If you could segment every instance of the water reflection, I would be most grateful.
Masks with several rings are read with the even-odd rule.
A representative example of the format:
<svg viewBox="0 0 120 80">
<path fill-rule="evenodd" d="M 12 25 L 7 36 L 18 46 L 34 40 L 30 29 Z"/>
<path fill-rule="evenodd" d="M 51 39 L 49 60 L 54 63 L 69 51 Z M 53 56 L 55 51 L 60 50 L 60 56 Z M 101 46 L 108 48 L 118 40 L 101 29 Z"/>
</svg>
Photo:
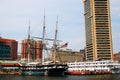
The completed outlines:
<svg viewBox="0 0 120 80">
<path fill-rule="evenodd" d="M 0 75 L 0 80 L 120 80 L 120 74 L 116 74 L 118 75 L 78 75 L 80 76 L 73 75 L 59 76 L 26 76 L 12 75 Z"/>
</svg>

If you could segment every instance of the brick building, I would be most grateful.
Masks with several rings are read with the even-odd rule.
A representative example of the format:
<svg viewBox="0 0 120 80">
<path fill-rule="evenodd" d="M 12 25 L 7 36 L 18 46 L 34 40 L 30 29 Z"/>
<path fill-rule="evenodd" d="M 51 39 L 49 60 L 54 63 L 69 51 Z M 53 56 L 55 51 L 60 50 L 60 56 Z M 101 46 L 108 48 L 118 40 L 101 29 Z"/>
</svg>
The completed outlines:
<svg viewBox="0 0 120 80">
<path fill-rule="evenodd" d="M 41 60 L 42 56 L 42 41 L 38 41 L 31 39 L 30 40 L 26 39 L 24 40 L 22 40 L 21 51 L 21 60 L 27 60 L 28 58 L 28 53 L 29 55 L 30 60 Z M 28 45 L 30 44 L 30 46 L 28 49 Z M 31 52 L 28 52 L 29 51 Z"/>
<path fill-rule="evenodd" d="M 115 54 L 114 55 L 114 60 L 119 62 L 120 64 L 120 52 L 119 52 Z"/>
<path fill-rule="evenodd" d="M 15 40 L 10 39 L 0 38 L 0 60 L 17 60 L 17 54 L 18 46 L 18 42 Z"/>
<path fill-rule="evenodd" d="M 57 50 L 56 55 L 56 61 L 60 62 L 61 63 L 74 62 L 76 61 L 77 62 L 83 61 L 83 53 L 81 53 L 78 51 L 73 51 L 70 49 L 66 50 Z M 53 60 L 54 58 L 53 54 L 54 54 L 52 50 L 51 52 L 50 59 Z"/>
</svg>

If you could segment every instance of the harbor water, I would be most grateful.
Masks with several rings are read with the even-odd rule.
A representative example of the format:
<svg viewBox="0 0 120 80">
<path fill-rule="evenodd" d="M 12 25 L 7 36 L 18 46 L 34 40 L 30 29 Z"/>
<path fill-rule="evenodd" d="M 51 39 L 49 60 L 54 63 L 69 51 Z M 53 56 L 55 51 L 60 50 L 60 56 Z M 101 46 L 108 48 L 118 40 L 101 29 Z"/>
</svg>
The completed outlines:
<svg viewBox="0 0 120 80">
<path fill-rule="evenodd" d="M 13 75 L 0 75 L 0 80 L 120 80 L 120 74 L 111 74 L 109 75 L 72 75 L 58 76 L 27 76 Z"/>
</svg>

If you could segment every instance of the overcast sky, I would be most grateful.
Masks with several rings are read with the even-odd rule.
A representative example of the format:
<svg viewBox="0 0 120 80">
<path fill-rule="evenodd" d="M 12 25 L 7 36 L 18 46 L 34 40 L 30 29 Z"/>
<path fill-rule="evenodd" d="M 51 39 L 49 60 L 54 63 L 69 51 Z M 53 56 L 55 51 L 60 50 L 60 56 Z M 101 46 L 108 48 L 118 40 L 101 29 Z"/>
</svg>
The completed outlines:
<svg viewBox="0 0 120 80">
<path fill-rule="evenodd" d="M 45 8 L 46 20 L 46 35 L 44 35 L 48 38 L 54 38 L 54 30 L 55 30 L 57 15 L 58 17 L 58 39 L 63 41 L 64 42 L 68 42 L 68 48 L 72 49 L 77 50 L 83 49 L 85 46 L 85 40 L 84 21 L 84 15 L 83 0 L 0 0 L 0 33 L 3 38 L 8 38 L 17 40 L 20 43 L 22 42 L 20 41 L 26 38 L 27 38 L 28 27 L 29 25 L 29 19 L 31 22 L 31 36 L 35 36 L 40 37 L 42 36 L 43 18 L 44 14 L 44 10 Z M 120 4 L 119 6 L 120 0 L 110 0 L 111 8 L 111 17 L 113 44 L 114 53 L 119 52 L 120 50 L 120 26 L 119 28 L 120 22 Z M 19 47 L 20 45 L 19 43 Z"/>
</svg>

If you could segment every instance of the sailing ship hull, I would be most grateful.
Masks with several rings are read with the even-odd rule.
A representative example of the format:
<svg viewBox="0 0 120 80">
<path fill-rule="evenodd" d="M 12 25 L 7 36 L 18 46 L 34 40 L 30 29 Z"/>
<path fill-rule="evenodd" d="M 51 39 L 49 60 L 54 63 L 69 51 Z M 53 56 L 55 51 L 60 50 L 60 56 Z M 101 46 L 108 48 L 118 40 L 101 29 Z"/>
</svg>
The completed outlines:
<svg viewBox="0 0 120 80">
<path fill-rule="evenodd" d="M 31 75 L 29 76 L 36 75 L 44 75 L 45 71 L 46 70 L 23 70 L 22 73 L 22 75 Z"/>
<path fill-rule="evenodd" d="M 61 69 L 57 68 L 53 68 L 55 69 L 50 69 L 48 70 L 47 75 L 51 76 L 55 76 L 53 75 L 58 76 L 56 75 L 60 76 L 59 75 L 61 76 L 65 74 L 64 73 L 66 69 L 62 68 Z"/>
<path fill-rule="evenodd" d="M 23 75 L 40 75 L 41 76 L 46 75 L 50 76 L 59 75 L 64 75 L 65 70 L 66 72 L 67 65 L 59 65 L 53 64 L 55 65 L 48 65 L 34 66 L 21 66 L 22 74 Z"/>
<path fill-rule="evenodd" d="M 52 76 L 56 75 L 54 76 L 61 75 L 61 76 L 65 74 L 64 73 L 65 69 L 47 69 L 45 70 L 26 70 L 22 71 L 22 75 L 32 75 L 30 76 L 35 75 L 40 75 L 42 76 L 47 75 L 45 76 L 49 75 L 47 76 Z"/>
</svg>

